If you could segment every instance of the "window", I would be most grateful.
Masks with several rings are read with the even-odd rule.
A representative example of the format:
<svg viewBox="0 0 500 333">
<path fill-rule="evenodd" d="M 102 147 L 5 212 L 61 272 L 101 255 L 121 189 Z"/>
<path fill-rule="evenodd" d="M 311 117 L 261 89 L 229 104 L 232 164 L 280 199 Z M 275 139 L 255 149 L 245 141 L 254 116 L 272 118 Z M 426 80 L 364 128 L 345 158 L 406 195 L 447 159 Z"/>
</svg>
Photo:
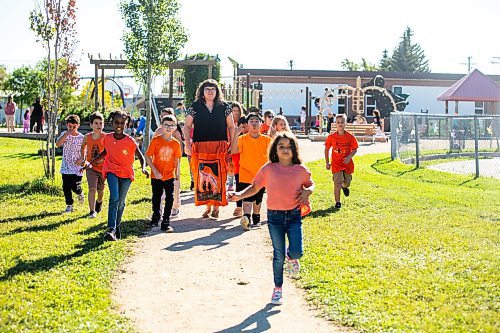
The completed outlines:
<svg viewBox="0 0 500 333">
<path fill-rule="evenodd" d="M 377 108 L 375 99 L 374 99 L 372 95 L 368 95 L 367 93 L 366 98 L 366 115 L 369 116 L 373 116 L 373 110 Z"/>
<path fill-rule="evenodd" d="M 474 107 L 475 113 L 476 114 L 480 115 L 484 114 L 484 102 L 480 101 L 481 102 L 476 101 L 475 104 L 475 109 Z"/>
<path fill-rule="evenodd" d="M 399 95 L 403 94 L 403 87 L 401 86 L 394 86 L 393 85 L 392 90 L 394 93 L 394 94 Z"/>
</svg>

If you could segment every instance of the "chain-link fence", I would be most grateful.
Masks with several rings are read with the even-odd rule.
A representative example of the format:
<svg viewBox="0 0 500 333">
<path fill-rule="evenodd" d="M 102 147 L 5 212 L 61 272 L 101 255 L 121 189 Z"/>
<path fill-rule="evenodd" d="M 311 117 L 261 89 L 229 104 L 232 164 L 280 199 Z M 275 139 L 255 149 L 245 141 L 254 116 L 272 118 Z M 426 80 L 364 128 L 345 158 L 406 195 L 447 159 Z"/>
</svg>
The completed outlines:
<svg viewBox="0 0 500 333">
<path fill-rule="evenodd" d="M 394 111 L 391 115 L 391 153 L 392 159 L 398 158 L 406 163 L 410 163 L 420 167 L 421 162 L 432 160 L 442 160 L 442 163 L 434 164 L 434 167 L 442 170 L 456 173 L 492 176 L 498 177 L 500 173 L 500 116 L 494 115 L 440 115 L 414 114 Z"/>
</svg>

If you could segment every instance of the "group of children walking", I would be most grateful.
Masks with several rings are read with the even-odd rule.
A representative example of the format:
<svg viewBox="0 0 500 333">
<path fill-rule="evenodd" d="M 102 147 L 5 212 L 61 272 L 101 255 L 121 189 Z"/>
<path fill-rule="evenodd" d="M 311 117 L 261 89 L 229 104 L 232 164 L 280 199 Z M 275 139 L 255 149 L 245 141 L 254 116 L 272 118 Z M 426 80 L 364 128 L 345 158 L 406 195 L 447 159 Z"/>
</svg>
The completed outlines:
<svg viewBox="0 0 500 333">
<path fill-rule="evenodd" d="M 163 232 L 173 232 L 171 222 L 175 182 L 179 182 L 179 171 L 182 145 L 174 136 L 175 131 L 179 132 L 175 115 L 162 113 L 161 124 L 144 156 L 133 138 L 124 133 L 128 115 L 120 110 L 111 115 L 114 132 L 106 134 L 102 132 L 104 121 L 103 115 L 96 111 L 90 117 L 91 133 L 83 135 L 78 132 L 80 121 L 79 116 L 71 115 L 66 118 L 67 131 L 61 133 L 55 144 L 63 147 L 63 159 L 61 169 L 66 206 L 65 212 L 73 212 L 72 192 L 76 194 L 79 202 L 84 203 L 84 195 L 81 184 L 84 170 L 87 178 L 88 188 L 89 218 L 95 218 L 102 208 L 105 180 L 109 189 L 108 224 L 104 239 L 114 241 L 121 237 L 121 222 L 128 191 L 135 176 L 133 165 L 136 156 L 140 161 L 142 173 L 149 177 L 146 164 L 151 170 L 152 206 L 151 226 L 159 226 Z M 273 247 L 273 263 L 274 285 L 272 303 L 281 305 L 282 299 L 283 271 L 286 262 L 290 273 L 295 276 L 300 268 L 298 259 L 303 255 L 301 213 L 304 207 L 309 207 L 309 197 L 315 187 L 310 172 L 302 163 L 296 138 L 290 131 L 285 117 L 275 117 L 271 111 L 265 113 L 264 119 L 256 112 L 239 118 L 232 142 L 238 142 L 230 147 L 230 155 L 233 175 L 236 181 L 236 192 L 227 192 L 227 200 L 240 203 L 232 215 L 241 216 L 240 224 L 246 230 L 261 224 L 261 205 L 265 191 L 267 191 L 267 223 Z M 356 139 L 345 130 L 346 117 L 340 113 L 335 119 L 337 131 L 327 137 L 325 148 L 326 169 L 333 171 L 335 209 L 341 209 L 340 190 L 347 197 L 354 167 L 352 159 L 358 148 Z M 263 134 L 262 127 L 263 123 L 267 127 Z M 162 195 L 165 199 L 161 210 Z M 285 244 L 288 237 L 288 248 Z"/>
</svg>

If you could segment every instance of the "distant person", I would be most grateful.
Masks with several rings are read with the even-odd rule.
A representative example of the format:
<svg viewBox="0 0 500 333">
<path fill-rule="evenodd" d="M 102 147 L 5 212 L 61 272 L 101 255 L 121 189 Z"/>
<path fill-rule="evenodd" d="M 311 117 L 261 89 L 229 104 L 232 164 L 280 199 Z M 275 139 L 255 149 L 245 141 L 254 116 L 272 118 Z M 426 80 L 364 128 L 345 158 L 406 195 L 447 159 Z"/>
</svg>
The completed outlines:
<svg viewBox="0 0 500 333">
<path fill-rule="evenodd" d="M 160 229 L 164 232 L 170 233 L 174 231 L 170 224 L 170 218 L 174 201 L 174 183 L 177 179 L 179 174 L 178 169 L 180 166 L 180 159 L 182 156 L 181 143 L 172 136 L 177 127 L 177 121 L 174 115 L 165 115 L 161 121 L 161 128 L 163 133 L 154 137 L 145 155 L 146 162 L 151 168 L 152 206 L 152 217 L 150 223 L 150 227 L 157 227 L 161 219 Z M 161 212 L 161 203 L 163 195 L 165 198 L 163 212 Z"/>
<path fill-rule="evenodd" d="M 380 116 L 380 111 L 376 109 L 374 109 L 373 112 L 373 117 L 374 115 L 373 122 L 376 126 L 376 132 L 375 137 L 380 137 L 384 139 L 386 141 L 388 141 L 388 139 L 384 132 L 384 121 Z"/>
<path fill-rule="evenodd" d="M 235 181 L 235 188 L 239 188 L 240 185 L 238 185 L 240 182 L 239 178 L 240 168 L 240 152 L 231 155 L 231 161 L 233 165 L 233 169 Z M 238 130 L 235 131 L 235 135 L 241 136 L 248 133 L 248 125 L 245 117 L 241 117 L 237 123 Z M 243 212 L 242 208 L 243 204 L 243 200 L 238 200 L 236 203 L 236 207 L 233 213 L 233 216 L 240 217 L 242 216 Z M 229 192 L 229 187 L 228 190 Z"/>
<path fill-rule="evenodd" d="M 335 208 L 341 209 L 340 194 L 341 189 L 346 197 L 349 196 L 350 192 L 349 188 L 354 170 L 354 164 L 352 158 L 357 153 L 358 143 L 355 137 L 345 129 L 347 118 L 345 114 L 338 114 L 335 118 L 336 132 L 329 135 L 326 140 L 324 154 L 326 165 L 326 169 L 331 171 L 333 175 L 334 188 Z"/>
<path fill-rule="evenodd" d="M 329 134 L 331 133 L 332 125 L 335 121 L 335 114 L 334 114 L 330 111 L 328 111 L 327 118 L 327 133 Z"/>
<path fill-rule="evenodd" d="M 77 163 L 81 157 L 81 147 L 84 137 L 78 130 L 80 123 L 80 118 L 76 115 L 70 115 L 65 118 L 67 131 L 63 131 L 56 141 L 56 147 L 63 147 L 62 162 L 60 171 L 62 175 L 63 192 L 65 197 L 66 207 L 65 213 L 69 213 L 73 212 L 73 205 L 74 201 L 72 195 L 73 191 L 77 195 L 79 203 L 83 204 L 85 198 L 81 184 L 83 174 L 80 165 Z"/>
<path fill-rule="evenodd" d="M 4 110 L 6 118 L 6 122 L 7 132 L 15 132 L 15 112 L 17 108 L 17 106 L 15 102 L 13 102 L 13 100 L 12 95 L 8 95 L 8 100 L 4 108 Z"/>
<path fill-rule="evenodd" d="M 299 155 L 298 141 L 291 132 L 283 132 L 278 134 L 272 142 L 268 155 L 269 162 L 264 165 L 257 173 L 252 182 L 245 190 L 228 194 L 230 202 L 248 198 L 256 195 L 265 188 L 267 189 L 268 227 L 272 242 L 273 250 L 273 268 L 274 286 L 271 300 L 272 304 L 282 304 L 282 292 L 284 263 L 286 259 L 289 272 L 295 277 L 299 272 L 300 268 L 299 259 L 303 254 L 303 244 L 301 206 L 309 206 L 309 197 L 312 193 L 314 186 L 311 176 L 311 172 L 303 165 Z M 288 249 L 286 245 L 286 238 L 288 238 Z"/>
<path fill-rule="evenodd" d="M 228 185 L 227 190 L 232 192 L 235 188 L 235 178 L 234 163 L 232 159 L 232 154 L 229 154 L 228 172 L 227 187 Z M 238 124 L 243 114 L 243 108 L 240 103 L 234 101 L 231 105 L 231 109 L 233 117 L 234 124 Z"/>
<path fill-rule="evenodd" d="M 300 122 L 301 130 L 304 131 L 305 131 L 306 123 L 306 106 L 302 106 L 301 108 L 300 115 Z"/>
<path fill-rule="evenodd" d="M 280 115 L 276 115 L 272 121 L 271 125 L 267 134 L 272 138 L 273 138 L 279 133 L 286 131 L 291 131 L 290 127 L 286 118 L 286 117 Z"/>
<path fill-rule="evenodd" d="M 23 133 L 29 133 L 30 131 L 30 110 L 28 109 L 26 109 L 23 118 Z"/>
<path fill-rule="evenodd" d="M 275 115 L 274 116 L 274 112 L 271 110 L 266 110 L 264 113 L 264 121 L 262 125 L 261 124 L 260 133 L 263 134 L 268 135 L 268 133 Z"/>
<path fill-rule="evenodd" d="M 34 104 L 32 105 L 30 109 L 31 113 L 30 124 L 30 132 L 43 133 L 43 115 L 44 111 L 42 106 L 40 103 L 40 98 L 37 97 Z"/>
<path fill-rule="evenodd" d="M 366 120 L 361 114 L 357 114 L 354 119 L 353 124 L 367 124 Z"/>
<path fill-rule="evenodd" d="M 92 131 L 84 136 L 81 146 L 81 158 L 77 163 L 83 167 L 103 152 L 104 146 L 102 141 L 105 135 L 105 134 L 102 130 L 104 126 L 104 116 L 98 111 L 91 114 L 89 118 Z M 86 177 L 88 185 L 88 197 L 89 213 L 88 218 L 96 218 L 98 213 L 100 213 L 102 209 L 103 197 L 105 186 L 105 180 L 102 174 L 103 161 L 98 163 L 94 163 L 93 167 L 86 170 Z"/>
<path fill-rule="evenodd" d="M 174 111 L 175 111 L 175 116 L 176 118 L 181 115 L 184 116 L 185 116 L 186 109 L 183 103 L 182 102 L 178 102 L 180 103 L 177 103 L 177 106 Z"/>
</svg>

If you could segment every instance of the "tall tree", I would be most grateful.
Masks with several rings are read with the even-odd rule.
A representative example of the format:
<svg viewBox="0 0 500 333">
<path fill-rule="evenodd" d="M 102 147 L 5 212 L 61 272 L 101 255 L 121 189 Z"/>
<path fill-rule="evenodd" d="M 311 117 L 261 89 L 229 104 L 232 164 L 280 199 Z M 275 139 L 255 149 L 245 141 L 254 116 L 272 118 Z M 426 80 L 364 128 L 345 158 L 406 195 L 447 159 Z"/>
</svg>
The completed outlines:
<svg viewBox="0 0 500 333">
<path fill-rule="evenodd" d="M 7 73 L 6 67 L 4 65 L 0 65 L 0 91 L 4 90 L 3 89 L 3 85 L 6 79 L 8 74 Z"/>
<path fill-rule="evenodd" d="M 43 89 L 44 73 L 36 68 L 32 69 L 31 67 L 24 66 L 14 70 L 7 78 L 4 83 L 4 89 L 16 95 L 16 101 L 21 109 L 34 102 L 35 98 L 40 96 Z"/>
<path fill-rule="evenodd" d="M 388 53 L 387 49 L 384 49 L 381 60 L 379 62 L 379 69 L 383 71 L 391 71 L 391 59 L 388 55 Z"/>
<path fill-rule="evenodd" d="M 353 61 L 350 60 L 346 58 L 341 62 L 341 68 L 342 68 L 348 71 L 359 71 L 359 65 Z"/>
<path fill-rule="evenodd" d="M 376 71 L 380 69 L 376 66 L 377 65 L 371 63 L 365 58 L 361 58 L 361 62 L 359 64 L 346 58 L 341 62 L 341 67 L 346 70 L 351 71 L 361 71 L 359 70 L 366 71 Z"/>
<path fill-rule="evenodd" d="M 178 16 L 179 4 L 177 0 L 123 0 L 120 5 L 122 16 L 125 21 L 126 29 L 122 39 L 124 43 L 125 53 L 128 59 L 128 65 L 137 80 L 145 84 L 146 110 L 146 126 L 145 133 L 149 133 L 151 126 L 151 85 L 153 77 L 164 73 L 170 63 L 178 59 L 180 49 L 187 43 L 187 35 Z M 144 143 L 146 150 L 149 145 L 149 135 L 145 135 Z"/>
<path fill-rule="evenodd" d="M 31 28 L 35 33 L 38 41 L 43 45 L 47 52 L 47 67 L 44 102 L 46 110 L 46 119 L 48 127 L 46 149 L 47 153 L 45 167 L 45 175 L 50 178 L 54 178 L 55 174 L 55 136 L 57 128 L 57 121 L 60 108 L 62 90 L 69 84 L 76 86 L 77 82 L 76 65 L 72 60 L 77 43 L 77 36 L 75 28 L 76 22 L 76 0 L 36 0 L 36 9 L 30 13 Z M 62 69 L 59 63 L 62 58 L 66 59 L 67 63 Z"/>
<path fill-rule="evenodd" d="M 390 68 L 392 71 L 409 72 L 430 72 L 429 63 L 425 56 L 424 52 L 418 43 L 412 43 L 411 37 L 414 35 L 410 27 L 407 27 L 398 45 L 395 49 L 391 58 Z"/>
</svg>

